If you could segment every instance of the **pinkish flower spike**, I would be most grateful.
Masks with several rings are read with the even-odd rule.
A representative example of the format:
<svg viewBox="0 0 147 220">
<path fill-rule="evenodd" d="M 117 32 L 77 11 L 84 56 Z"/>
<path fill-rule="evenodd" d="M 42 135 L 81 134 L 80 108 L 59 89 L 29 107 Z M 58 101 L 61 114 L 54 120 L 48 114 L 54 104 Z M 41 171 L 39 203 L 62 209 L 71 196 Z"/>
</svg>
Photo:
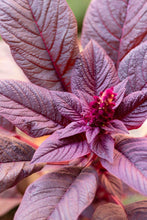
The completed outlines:
<svg viewBox="0 0 147 220">
<path fill-rule="evenodd" d="M 101 91 L 99 96 L 94 96 L 94 101 L 93 101 L 89 103 L 90 111 L 84 115 L 84 119 L 89 126 L 93 127 L 97 127 L 106 125 L 108 121 L 112 120 L 113 119 L 114 111 L 113 107 L 115 106 L 115 98 L 117 94 L 113 92 L 113 87 L 108 89 L 103 92 L 102 93 Z"/>
</svg>

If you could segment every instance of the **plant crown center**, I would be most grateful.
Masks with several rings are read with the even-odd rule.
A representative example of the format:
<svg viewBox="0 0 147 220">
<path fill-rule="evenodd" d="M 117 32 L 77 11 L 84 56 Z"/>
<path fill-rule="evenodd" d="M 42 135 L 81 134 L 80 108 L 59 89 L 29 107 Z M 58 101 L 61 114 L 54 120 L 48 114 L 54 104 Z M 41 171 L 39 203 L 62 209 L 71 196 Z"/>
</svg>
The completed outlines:
<svg viewBox="0 0 147 220">
<path fill-rule="evenodd" d="M 94 127 L 98 127 L 105 126 L 109 121 L 113 119 L 114 111 L 113 107 L 115 106 L 115 99 L 117 94 L 113 92 L 113 87 L 108 89 L 107 88 L 104 92 L 100 92 L 100 95 L 98 96 L 93 96 L 94 99 L 95 100 L 89 103 L 90 111 L 88 112 L 84 115 L 84 119 L 86 122 L 88 126 Z"/>
</svg>

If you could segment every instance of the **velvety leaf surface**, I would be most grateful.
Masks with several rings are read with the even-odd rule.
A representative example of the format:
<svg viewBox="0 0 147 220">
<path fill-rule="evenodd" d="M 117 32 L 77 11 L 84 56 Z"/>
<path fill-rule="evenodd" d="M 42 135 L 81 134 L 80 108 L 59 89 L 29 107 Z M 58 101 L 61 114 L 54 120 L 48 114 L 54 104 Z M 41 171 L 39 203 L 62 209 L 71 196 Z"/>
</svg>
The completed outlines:
<svg viewBox="0 0 147 220">
<path fill-rule="evenodd" d="M 62 135 L 62 130 L 55 132 L 44 141 L 36 151 L 33 157 L 32 162 L 35 163 L 50 162 L 54 162 L 69 161 L 88 154 L 89 152 L 90 154 L 90 149 L 86 139 L 84 135 L 76 135 L 71 138 L 70 137 L 68 138 L 60 139 L 60 132 Z"/>
<path fill-rule="evenodd" d="M 128 77 L 128 81 L 125 94 L 127 95 L 130 93 L 141 90 L 144 88 L 147 88 L 147 41 L 138 46 L 130 52 L 127 55 L 120 63 L 119 69 L 118 70 L 118 74 L 121 81 L 127 77 Z M 146 7 L 147 9 L 147 6 Z"/>
<path fill-rule="evenodd" d="M 48 219 L 52 220 L 59 219 L 57 220 L 67 219 L 76 220 L 82 211 L 91 203 L 94 198 L 97 187 L 97 174 L 95 170 L 91 168 L 87 168 L 82 170 L 79 168 L 69 167 L 71 168 L 65 168 L 53 173 L 47 174 L 40 178 L 28 187 L 26 191 L 21 204 L 16 213 L 14 220 L 22 219 L 26 220 L 37 219 Z"/>
<path fill-rule="evenodd" d="M 136 190 L 145 195 L 147 195 L 147 138 L 135 138 L 125 137 L 119 140 L 115 147 L 116 149 L 114 153 L 114 162 L 111 164 L 105 160 L 101 160 L 103 166 L 111 173 L 117 177 Z"/>
<path fill-rule="evenodd" d="M 116 119 L 111 121 L 110 122 L 108 125 L 104 126 L 104 128 L 103 129 L 113 134 L 114 133 L 115 134 L 120 133 L 124 134 L 129 133 L 127 129 L 123 123 L 119 120 Z"/>
<path fill-rule="evenodd" d="M 72 79 L 72 84 L 71 82 L 72 88 L 72 90 L 76 95 L 77 91 L 75 90 L 80 90 L 83 92 L 90 94 L 91 96 L 98 95 L 102 91 L 103 91 L 107 88 L 111 87 L 118 83 L 118 80 L 116 71 L 114 65 L 112 61 L 105 52 L 102 47 L 101 47 L 94 41 L 90 41 L 86 48 L 81 52 L 79 56 L 76 60 L 75 66 L 73 70 Z"/>
<path fill-rule="evenodd" d="M 20 181 L 26 177 L 36 172 L 37 172 L 43 168 L 43 166 L 42 164 L 38 165 L 31 165 L 30 162 L 12 162 L 10 163 L 1 163 L 0 166 L 0 192 L 2 192 L 7 189 L 15 185 Z"/>
<path fill-rule="evenodd" d="M 65 0 L 53 0 L 42 1 L 34 0 L 23 0 L 25 1 L 17 0 L 0 0 L 0 31 L 1 35 L 5 41 L 9 44 L 13 55 L 18 65 L 22 68 L 24 72 L 31 81 L 36 84 L 53 90 L 64 90 L 68 88 L 70 81 L 70 74 L 69 72 L 73 63 L 78 52 L 77 39 L 76 41 L 77 33 L 77 26 L 75 18 L 71 10 L 67 4 Z"/>
<path fill-rule="evenodd" d="M 147 89 L 144 89 L 141 91 L 134 92 L 125 97 L 115 112 L 115 117 L 121 120 L 125 125 L 128 129 L 135 129 L 140 127 L 147 118 Z"/>
<path fill-rule="evenodd" d="M 113 220 L 111 219 L 116 220 L 127 220 L 126 214 L 125 213 L 123 209 L 119 206 L 113 203 L 106 203 L 108 204 L 100 205 L 98 206 L 95 211 L 93 215 L 92 220 Z"/>
<path fill-rule="evenodd" d="M 33 155 L 35 151 L 30 145 L 17 139 L 13 137 L 9 137 L 1 135 L 0 136 L 0 163 L 14 162 L 25 161 L 29 161 L 31 160 Z"/>
<path fill-rule="evenodd" d="M 85 17 L 84 22 L 82 34 L 82 44 L 84 48 L 91 38 L 95 40 L 107 51 L 107 53 L 117 65 L 122 58 L 132 49 L 147 39 L 147 19 L 146 12 L 147 4 L 146 0 L 140 0 L 142 1 L 134 0 L 115 0 L 111 1 L 105 0 L 92 0 Z"/>
<path fill-rule="evenodd" d="M 136 202 L 125 206 L 125 211 L 126 211 L 128 216 L 128 220 L 143 220 L 147 219 L 147 201 L 138 201 L 140 202 Z"/>
<path fill-rule="evenodd" d="M 105 188 L 105 190 L 111 194 L 112 195 L 116 197 L 117 196 L 120 200 L 122 197 L 122 183 L 120 179 L 119 179 L 107 172 L 102 173 L 99 177 L 100 181 L 100 185 Z"/>
<path fill-rule="evenodd" d="M 64 92 L 50 91 L 46 89 L 42 88 L 31 83 L 9 80 L 0 81 L 0 114 L 6 118 L 10 121 L 20 129 L 31 136 L 35 137 L 44 135 L 49 134 L 53 132 L 62 126 L 66 125 L 69 120 L 78 120 L 82 117 L 79 112 L 82 112 L 82 106 L 78 98 L 73 94 Z"/>
</svg>

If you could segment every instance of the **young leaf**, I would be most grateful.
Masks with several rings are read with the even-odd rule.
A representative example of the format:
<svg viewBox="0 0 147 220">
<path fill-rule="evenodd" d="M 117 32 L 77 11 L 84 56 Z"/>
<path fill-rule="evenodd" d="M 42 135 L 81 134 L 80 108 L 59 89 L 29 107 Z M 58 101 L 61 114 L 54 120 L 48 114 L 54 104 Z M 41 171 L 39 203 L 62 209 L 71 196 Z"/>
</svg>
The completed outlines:
<svg viewBox="0 0 147 220">
<path fill-rule="evenodd" d="M 120 63 L 119 69 L 118 70 L 118 74 L 121 81 L 126 78 L 128 77 L 128 83 L 126 87 L 126 91 L 125 94 L 127 95 L 133 92 L 141 90 L 145 88 L 147 88 L 147 41 L 138 46 L 130 52 L 127 55 Z"/>
<path fill-rule="evenodd" d="M 90 153 L 90 149 L 88 144 L 84 135 L 75 135 L 71 138 L 72 137 L 61 139 L 60 136 L 60 132 L 62 135 L 62 130 L 58 131 L 53 133 L 55 134 L 53 134 L 44 141 L 36 151 L 33 157 L 32 162 L 34 163 L 55 162 L 68 161 L 81 157 Z"/>
<path fill-rule="evenodd" d="M 76 60 L 75 66 L 73 70 L 71 87 L 72 85 L 72 90 L 78 97 L 78 92 L 77 90 L 87 93 L 92 96 L 99 95 L 100 92 L 106 90 L 104 89 L 109 88 L 113 86 L 118 83 L 118 79 L 116 71 L 114 65 L 112 61 L 106 53 L 101 46 L 100 46 L 94 41 L 90 41 L 89 43 Z"/>
<path fill-rule="evenodd" d="M 115 147 L 116 149 L 114 152 L 114 161 L 111 165 L 108 161 L 104 160 L 101 160 L 103 166 L 111 173 L 117 177 L 136 190 L 145 195 L 147 195 L 147 138 L 135 138 L 125 137 L 119 140 Z"/>
<path fill-rule="evenodd" d="M 114 62 L 118 65 L 119 61 L 132 49 L 147 39 L 146 31 L 147 29 L 147 21 L 146 10 L 147 4 L 146 0 L 140 0 L 142 1 L 134 0 L 129 1 L 125 0 L 115 0 L 111 1 L 103 0 L 92 0 L 85 17 L 84 22 L 82 34 L 82 44 L 84 47 L 88 43 L 90 39 L 94 39 L 103 47 Z"/>
<path fill-rule="evenodd" d="M 77 40 L 76 41 L 77 33 L 77 26 L 75 18 L 71 10 L 65 0 L 48 0 L 44 1 L 32 0 L 2 0 L 0 3 L 0 33 L 4 40 L 9 44 L 12 53 L 17 63 L 32 82 L 43 87 L 54 90 L 67 90 L 70 83 L 70 70 L 73 64 L 78 51 Z"/>
<path fill-rule="evenodd" d="M 147 219 L 147 201 L 139 201 L 134 203 L 133 203 L 125 206 L 125 210 L 128 216 L 128 219 L 131 220 L 136 220 L 134 219 L 138 220 L 141 219 L 139 220 L 143 220 Z"/>
<path fill-rule="evenodd" d="M 32 158 L 35 151 L 32 147 L 24 142 L 21 141 L 13 137 L 9 137 L 0 135 L 0 163 L 14 162 L 25 161 L 30 161 Z"/>
<path fill-rule="evenodd" d="M 116 220 L 127 220 L 127 217 L 123 209 L 119 206 L 113 203 L 106 203 L 108 204 L 99 205 L 96 209 L 93 215 L 92 220 L 113 220 L 111 219 Z"/>
<path fill-rule="evenodd" d="M 47 174 L 40 178 L 28 187 L 26 191 L 21 204 L 18 209 L 14 218 L 14 220 L 22 219 L 26 220 L 35 219 L 59 219 L 57 220 L 66 219 L 76 220 L 80 214 L 86 207 L 90 205 L 90 204 L 94 198 L 97 187 L 98 182 L 97 178 L 97 174 L 95 170 L 91 168 L 87 168 L 82 170 L 76 167 L 71 167 L 69 168 L 65 168 L 56 172 Z"/>
<path fill-rule="evenodd" d="M 30 165 L 30 162 L 12 162 L 10 163 L 1 163 L 0 166 L 0 192 L 2 192 L 7 189 L 15 185 L 20 181 L 26 177 L 36 172 L 40 171 L 43 167 L 45 165 L 39 164 L 41 165 Z"/>
<path fill-rule="evenodd" d="M 120 119 L 125 125 L 128 129 L 136 129 L 140 127 L 147 118 L 147 89 L 144 89 L 141 91 L 134 92 L 125 97 L 119 106 L 115 113 L 115 116 L 113 117 Z"/>
</svg>

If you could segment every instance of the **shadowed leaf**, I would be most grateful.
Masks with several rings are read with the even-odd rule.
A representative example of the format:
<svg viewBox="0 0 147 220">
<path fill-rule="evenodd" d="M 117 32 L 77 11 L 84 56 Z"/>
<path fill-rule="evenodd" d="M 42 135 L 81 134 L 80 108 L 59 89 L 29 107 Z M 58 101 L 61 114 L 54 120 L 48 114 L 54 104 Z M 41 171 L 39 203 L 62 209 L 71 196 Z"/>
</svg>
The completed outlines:
<svg viewBox="0 0 147 220">
<path fill-rule="evenodd" d="M 30 162 L 12 162 L 10 163 L 1 163 L 0 166 L 0 192 L 2 192 L 7 189 L 15 185 L 20 181 L 26 177 L 36 172 L 37 172 L 42 169 L 44 165 L 40 164 L 41 165 L 30 165 Z"/>
<path fill-rule="evenodd" d="M 113 220 L 111 219 L 116 220 L 127 220 L 126 214 L 125 213 L 123 209 L 119 206 L 113 203 L 106 203 L 108 204 L 100 205 L 98 206 L 95 211 L 93 215 L 92 220 Z"/>
<path fill-rule="evenodd" d="M 48 219 L 52 220 L 59 219 L 57 220 L 67 219 L 76 220 L 82 211 L 91 203 L 94 198 L 97 187 L 97 174 L 95 170 L 91 168 L 87 168 L 82 170 L 79 168 L 69 167 L 71 168 L 65 168 L 53 173 L 47 174 L 40 178 L 28 187 L 26 191 L 21 204 L 16 213 L 14 220 L 22 219 L 26 220 L 30 220 L 33 218 Z"/>
<path fill-rule="evenodd" d="M 9 137 L 0 135 L 0 163 L 14 162 L 25 161 L 30 161 L 32 158 L 35 151 L 30 145 L 17 139 L 13 137 Z"/>
<path fill-rule="evenodd" d="M 138 201 L 140 202 L 136 202 L 125 206 L 125 210 L 128 216 L 128 220 L 143 220 L 147 219 L 147 201 Z"/>
</svg>

